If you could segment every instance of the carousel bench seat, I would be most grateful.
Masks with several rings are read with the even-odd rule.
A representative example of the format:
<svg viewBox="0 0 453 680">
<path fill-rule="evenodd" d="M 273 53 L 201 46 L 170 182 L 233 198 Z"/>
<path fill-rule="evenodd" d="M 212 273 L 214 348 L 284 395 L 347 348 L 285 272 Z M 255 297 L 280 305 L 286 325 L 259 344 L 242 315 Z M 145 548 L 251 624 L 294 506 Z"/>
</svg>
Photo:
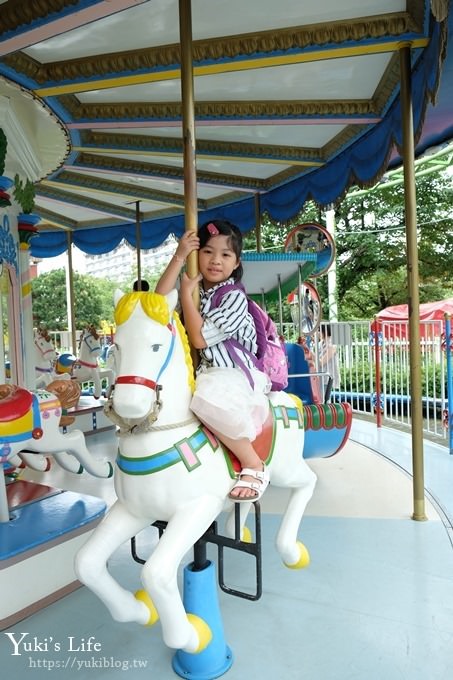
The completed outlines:
<svg viewBox="0 0 453 680">
<path fill-rule="evenodd" d="M 334 455 L 342 449 L 348 440 L 352 421 L 352 408 L 350 404 L 344 402 L 340 403 L 303 404 L 305 433 L 303 458 L 326 458 Z"/>
</svg>

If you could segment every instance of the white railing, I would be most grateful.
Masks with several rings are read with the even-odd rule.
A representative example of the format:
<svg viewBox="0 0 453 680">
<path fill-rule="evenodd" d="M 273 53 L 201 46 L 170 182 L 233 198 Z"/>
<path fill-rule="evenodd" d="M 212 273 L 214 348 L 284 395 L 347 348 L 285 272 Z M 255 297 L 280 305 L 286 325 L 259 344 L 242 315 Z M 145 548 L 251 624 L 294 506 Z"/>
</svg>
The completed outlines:
<svg viewBox="0 0 453 680">
<path fill-rule="evenodd" d="M 332 339 L 337 350 L 340 372 L 340 387 L 332 391 L 332 401 L 348 401 L 355 412 L 377 417 L 376 360 L 380 366 L 380 385 L 379 406 L 383 423 L 405 428 L 411 428 L 408 322 L 382 322 L 378 338 L 378 353 L 374 345 L 373 324 L 366 321 L 331 323 Z M 447 440 L 448 436 L 446 413 L 448 414 L 446 356 L 442 346 L 443 320 L 420 323 L 421 340 L 420 349 L 422 380 L 423 422 L 424 432 L 440 439 Z M 287 341 L 296 341 L 297 331 L 293 324 L 283 324 L 282 333 Z M 313 340 L 309 339 L 310 347 L 314 354 L 316 367 L 319 371 L 318 336 Z M 328 376 L 323 381 L 321 394 L 325 392 Z"/>
<path fill-rule="evenodd" d="M 371 322 L 365 321 L 330 323 L 333 343 L 337 350 L 340 372 L 340 388 L 332 390 L 331 401 L 348 401 L 355 412 L 377 417 L 376 362 L 377 358 Z M 381 381 L 380 406 L 383 423 L 407 428 L 411 427 L 408 322 L 382 322 L 379 335 L 378 348 Z M 448 435 L 445 414 L 448 410 L 446 386 L 446 365 L 445 352 L 442 348 L 443 321 L 428 321 L 420 324 L 421 341 L 420 345 L 422 378 L 423 422 L 425 432 L 437 438 L 446 440 Z M 50 332 L 58 351 L 67 353 L 71 344 L 71 334 L 66 331 Z M 286 341 L 297 342 L 298 328 L 292 323 L 283 323 L 279 330 Z M 315 357 L 316 370 L 321 371 L 318 356 L 318 341 L 321 334 L 316 334 L 314 338 L 306 338 Z M 321 394 L 325 394 L 328 378 L 325 373 L 319 378 L 321 382 Z M 320 331 L 325 324 L 321 322 Z"/>
</svg>

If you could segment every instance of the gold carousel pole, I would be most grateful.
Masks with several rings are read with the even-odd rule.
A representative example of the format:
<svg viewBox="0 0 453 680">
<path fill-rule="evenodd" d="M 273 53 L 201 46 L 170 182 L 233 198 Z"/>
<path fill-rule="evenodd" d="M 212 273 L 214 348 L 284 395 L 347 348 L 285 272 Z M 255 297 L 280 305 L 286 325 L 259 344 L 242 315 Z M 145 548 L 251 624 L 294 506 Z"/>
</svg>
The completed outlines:
<svg viewBox="0 0 453 680">
<path fill-rule="evenodd" d="M 406 233 L 408 294 L 409 336 L 410 383 L 412 426 L 413 501 L 414 505 L 413 520 L 427 520 L 425 512 L 424 481 L 423 424 L 421 374 L 419 293 L 418 251 L 417 242 L 415 174 L 414 153 L 414 139 L 411 82 L 411 44 L 403 44 L 400 48 L 401 101 L 404 181 Z"/>
<path fill-rule="evenodd" d="M 259 193 L 255 193 L 254 197 L 255 217 L 255 225 L 256 245 L 258 253 L 262 252 L 261 215 L 260 197 Z"/>
<path fill-rule="evenodd" d="M 141 282 L 142 282 L 141 275 L 141 233 L 140 206 L 140 202 L 138 199 L 135 203 L 136 227 L 136 252 L 137 264 L 136 266 L 137 270 L 137 274 L 138 290 L 141 290 L 142 287 Z"/>
<path fill-rule="evenodd" d="M 185 219 L 185 231 L 197 231 L 198 224 L 197 203 L 197 188 L 196 165 L 195 138 L 194 96 L 193 73 L 192 25 L 191 5 L 191 0 L 179 0 L 180 39 L 181 51 L 181 81 L 183 152 Z M 197 252 L 193 251 L 189 256 L 187 263 L 187 272 L 190 277 L 198 275 L 198 263 Z"/>
<path fill-rule="evenodd" d="M 72 352 L 76 357 L 77 353 L 76 320 L 75 316 L 74 293 L 73 267 L 72 248 L 72 232 L 67 232 L 68 253 L 67 262 L 67 276 L 66 281 L 68 302 L 67 300 L 68 312 L 68 327 L 71 332 Z"/>
</svg>

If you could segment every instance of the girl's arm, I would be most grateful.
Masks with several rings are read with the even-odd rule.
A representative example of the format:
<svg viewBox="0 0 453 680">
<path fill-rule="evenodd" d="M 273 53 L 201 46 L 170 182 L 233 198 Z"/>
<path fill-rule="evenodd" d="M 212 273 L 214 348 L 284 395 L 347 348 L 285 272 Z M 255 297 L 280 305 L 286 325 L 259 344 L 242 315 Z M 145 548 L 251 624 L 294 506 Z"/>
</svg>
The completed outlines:
<svg viewBox="0 0 453 680">
<path fill-rule="evenodd" d="M 200 274 L 193 278 L 189 278 L 185 272 L 181 280 L 180 297 L 184 319 L 184 325 L 191 344 L 196 349 L 201 349 L 206 347 L 207 345 L 202 335 L 201 330 L 204 322 L 203 318 L 195 305 L 193 297 L 193 293 L 202 278 Z"/>
<path fill-rule="evenodd" d="M 194 250 L 198 250 L 199 246 L 199 239 L 195 231 L 190 231 L 184 233 L 179 242 L 176 251 L 160 278 L 156 285 L 155 292 L 163 295 L 167 294 L 176 287 L 176 283 L 188 255 Z"/>
</svg>

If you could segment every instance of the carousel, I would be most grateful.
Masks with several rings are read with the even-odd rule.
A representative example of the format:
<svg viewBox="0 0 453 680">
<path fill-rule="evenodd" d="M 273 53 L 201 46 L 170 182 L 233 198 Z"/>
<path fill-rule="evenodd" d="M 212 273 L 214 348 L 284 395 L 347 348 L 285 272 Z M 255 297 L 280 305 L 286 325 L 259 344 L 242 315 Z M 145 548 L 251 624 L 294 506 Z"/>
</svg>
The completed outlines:
<svg viewBox="0 0 453 680">
<path fill-rule="evenodd" d="M 331 457 L 341 451 L 349 437 L 352 415 L 349 405 L 329 403 L 329 377 L 315 370 L 312 351 L 322 315 L 316 279 L 328 273 L 336 258 L 334 233 L 318 223 L 299 224 L 288 236 L 282 254 L 262 252 L 260 226 L 263 212 L 282 222 L 295 216 L 308 198 L 329 207 L 355 183 L 364 188 L 378 180 L 392 161 L 410 165 L 415 139 L 423 145 L 422 126 L 429 100 L 435 97 L 446 43 L 447 3 L 427 2 L 347 3 L 338 10 L 336 3 L 225 3 L 130 0 L 79 2 L 31 2 L 16 13 L 11 0 L 0 4 L 5 25 L 0 62 L 0 169 L 1 343 L 6 362 L 0 362 L 0 437 L 3 472 L 0 476 L 0 592 L 3 630 L 85 583 L 121 625 L 160 623 L 163 643 L 174 652 L 172 668 L 181 677 L 210 680 L 230 670 L 234 655 L 224 638 L 215 567 L 205 554 L 209 543 L 255 556 L 257 594 L 229 593 L 255 600 L 261 596 L 260 502 L 235 504 L 225 501 L 236 477 L 229 453 L 188 409 L 193 386 L 192 354 L 176 310 L 177 292 L 162 296 L 146 291 L 115 294 L 117 358 L 105 377 L 114 391 L 101 392 L 96 329 L 86 328 L 77 345 L 73 328 L 73 356 L 57 362 L 45 334 L 33 325 L 29 256 L 47 257 L 67 251 L 70 276 L 73 244 L 90 254 L 106 253 L 125 239 L 137 250 L 137 279 L 141 281 L 140 252 L 218 216 L 235 222 L 243 232 L 256 230 L 257 251 L 243 256 L 245 289 L 262 307 L 288 298 L 298 338 L 287 344 L 288 387 L 270 396 L 270 422 L 263 441 L 255 442 L 270 469 L 271 483 L 291 491 L 275 543 L 283 565 L 294 571 L 309 566 L 309 553 L 297 532 L 317 480 L 306 459 Z M 151 555 L 140 561 L 142 588 L 136 592 L 123 588 L 109 572 L 109 561 L 122 543 L 131 541 L 149 525 L 157 526 L 160 538 Z M 21 480 L 23 468 L 45 471 L 51 464 L 75 474 L 114 480 L 117 501 L 110 508 L 98 497 Z M 101 418 L 117 431 L 119 448 L 115 464 L 90 454 L 88 434 Z M 97 405 L 82 406 L 79 384 L 92 379 Z M 185 568 L 182 592 L 177 583 L 177 571 L 188 550 L 194 557 Z M 225 508 L 229 512 L 224 533 L 217 529 L 216 519 Z M 194 252 L 186 264 L 190 277 L 198 274 Z M 249 513 L 255 517 L 254 540 L 246 523 Z M 423 515 L 422 500 L 416 497 L 415 515 Z M 58 579 L 50 565 L 59 562 Z M 34 587 L 10 588 L 17 582 Z"/>
</svg>

